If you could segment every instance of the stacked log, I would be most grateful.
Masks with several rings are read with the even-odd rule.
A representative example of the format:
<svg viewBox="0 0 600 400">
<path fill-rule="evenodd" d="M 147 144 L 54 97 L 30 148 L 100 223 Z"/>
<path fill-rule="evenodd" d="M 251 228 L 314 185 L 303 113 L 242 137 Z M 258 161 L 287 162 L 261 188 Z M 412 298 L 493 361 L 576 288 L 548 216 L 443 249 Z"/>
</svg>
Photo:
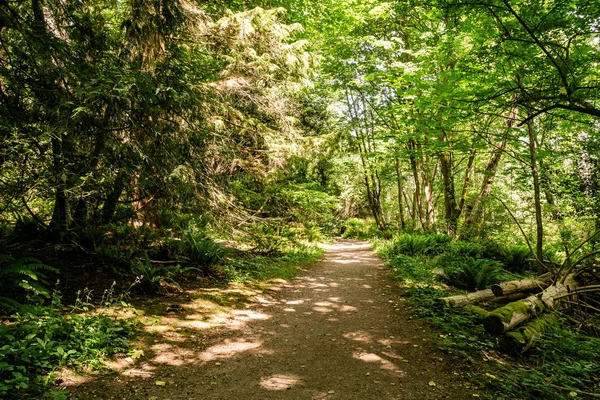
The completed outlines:
<svg viewBox="0 0 600 400">
<path fill-rule="evenodd" d="M 550 274 L 545 274 L 537 278 L 531 279 L 505 282 L 497 285 L 493 285 L 491 289 L 487 289 L 461 295 L 452 296 L 438 299 L 443 305 L 451 307 L 463 307 L 470 304 L 475 304 L 485 302 L 511 302 L 526 297 L 526 293 L 538 292 L 549 287 Z"/>
<path fill-rule="evenodd" d="M 523 300 L 510 303 L 491 312 L 484 320 L 484 326 L 487 332 L 493 334 L 501 334 L 513 329 L 522 323 L 540 314 L 544 311 L 554 309 L 556 299 L 567 295 L 576 288 L 576 284 L 572 276 L 566 278 L 565 283 L 557 282 L 545 289 L 539 294 L 530 296 Z"/>
<path fill-rule="evenodd" d="M 462 295 L 446 297 L 439 300 L 444 305 L 450 307 L 464 307 L 483 302 L 509 302 L 505 305 L 484 314 L 483 324 L 487 332 L 494 335 L 505 334 L 505 343 L 509 343 L 513 349 L 522 352 L 530 348 L 533 342 L 542 336 L 544 332 L 556 322 L 556 318 L 551 314 L 547 313 L 555 308 L 558 299 L 574 295 L 577 285 L 572 275 L 567 277 L 563 283 L 559 281 L 552 283 L 550 274 L 545 274 L 534 279 L 506 282 L 492 286 L 492 288 Z"/>
</svg>

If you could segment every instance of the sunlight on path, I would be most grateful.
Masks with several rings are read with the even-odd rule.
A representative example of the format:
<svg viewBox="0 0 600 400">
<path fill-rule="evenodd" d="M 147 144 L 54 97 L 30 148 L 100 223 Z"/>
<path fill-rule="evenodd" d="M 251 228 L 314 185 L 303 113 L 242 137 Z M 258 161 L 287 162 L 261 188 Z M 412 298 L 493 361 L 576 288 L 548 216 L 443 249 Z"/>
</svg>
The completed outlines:
<svg viewBox="0 0 600 400">
<path fill-rule="evenodd" d="M 445 356 L 429 347 L 422 326 L 396 311 L 402 300 L 394 287 L 382 262 L 371 250 L 368 243 L 349 240 L 342 240 L 328 246 L 324 259 L 290 282 L 280 282 L 265 293 L 258 291 L 250 293 L 251 302 L 243 302 L 208 319 L 204 318 L 201 309 L 207 305 L 193 299 L 182 307 L 189 312 L 157 319 L 156 326 L 148 328 L 157 335 L 150 354 L 136 362 L 124 363 L 120 378 L 102 380 L 103 389 L 97 387 L 101 381 L 81 384 L 72 398 L 105 398 L 158 400 L 163 399 L 345 399 L 370 400 L 472 398 L 472 393 L 464 387 L 452 365 L 446 362 Z M 164 386 L 157 386 L 155 381 L 166 382 Z M 436 386 L 428 384 L 435 379 Z"/>
</svg>

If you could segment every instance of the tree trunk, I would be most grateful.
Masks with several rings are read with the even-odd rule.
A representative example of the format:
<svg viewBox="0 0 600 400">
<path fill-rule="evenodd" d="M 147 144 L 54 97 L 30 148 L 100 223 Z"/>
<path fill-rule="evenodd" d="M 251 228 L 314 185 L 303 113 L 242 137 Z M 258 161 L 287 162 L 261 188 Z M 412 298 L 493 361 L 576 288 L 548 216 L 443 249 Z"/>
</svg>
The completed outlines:
<svg viewBox="0 0 600 400">
<path fill-rule="evenodd" d="M 440 162 L 440 168 L 443 182 L 444 204 L 444 217 L 446 224 L 446 233 L 450 236 L 454 236 L 456 233 L 458 220 L 460 213 L 456 200 L 453 167 L 453 156 L 451 152 L 441 152 L 439 156 Z"/>
<path fill-rule="evenodd" d="M 124 170 L 120 170 L 115 179 L 114 185 L 112 190 L 109 194 L 103 206 L 102 211 L 102 223 L 108 223 L 112 221 L 115 213 L 119 198 L 120 198 L 127 183 L 127 174 Z"/>
<path fill-rule="evenodd" d="M 55 178 L 55 199 L 51 222 L 50 222 L 49 226 L 52 230 L 61 231 L 68 229 L 70 222 L 70 213 L 69 204 L 66 191 L 67 182 L 66 177 L 66 172 L 64 166 L 62 141 L 58 138 L 54 137 L 51 140 L 53 163 L 53 171 Z"/>
<path fill-rule="evenodd" d="M 492 154 L 484 172 L 484 179 L 478 196 L 469 215 L 466 219 L 465 223 L 468 225 L 477 225 L 482 222 L 484 209 L 484 203 L 491 191 L 498 166 L 507 142 L 506 136 L 501 143 L 496 147 Z"/>
<path fill-rule="evenodd" d="M 539 260 L 543 260 L 543 227 L 542 214 L 540 190 L 540 182 L 536 159 L 536 138 L 532 119 L 529 119 L 527 123 L 529 140 L 530 162 L 531 162 L 530 166 L 532 173 L 534 196 L 534 204 L 536 224 L 536 255 Z"/>
<path fill-rule="evenodd" d="M 395 161 L 396 177 L 397 181 L 398 199 L 398 210 L 399 226 L 402 231 L 404 231 L 406 226 L 404 214 L 403 195 L 404 188 L 403 187 L 403 178 L 400 172 L 400 161 L 397 157 Z"/>
<path fill-rule="evenodd" d="M 513 126 L 517 116 L 517 108 L 512 108 L 506 120 L 507 131 L 500 144 L 497 144 L 486 166 L 484 173 L 484 178 L 479 195 L 476 200 L 470 212 L 465 221 L 466 224 L 472 226 L 481 224 L 484 213 L 484 203 L 491 191 L 495 177 L 496 171 L 507 143 L 508 134 L 509 129 Z"/>
<path fill-rule="evenodd" d="M 433 190 L 432 183 L 435 176 L 435 171 L 432 177 L 428 176 L 426 172 L 423 167 L 423 179 L 426 204 L 426 209 L 427 213 L 426 216 L 427 228 L 426 230 L 430 231 L 435 230 L 436 222 L 435 208 L 433 194 Z"/>
<path fill-rule="evenodd" d="M 421 186 L 419 176 L 419 172 L 416 158 L 415 154 L 417 146 L 416 147 L 415 141 L 411 139 L 409 142 L 409 155 L 414 182 L 415 186 L 414 205 L 415 210 L 420 222 L 423 229 L 427 231 L 427 225 L 423 213 L 422 201 Z"/>
</svg>

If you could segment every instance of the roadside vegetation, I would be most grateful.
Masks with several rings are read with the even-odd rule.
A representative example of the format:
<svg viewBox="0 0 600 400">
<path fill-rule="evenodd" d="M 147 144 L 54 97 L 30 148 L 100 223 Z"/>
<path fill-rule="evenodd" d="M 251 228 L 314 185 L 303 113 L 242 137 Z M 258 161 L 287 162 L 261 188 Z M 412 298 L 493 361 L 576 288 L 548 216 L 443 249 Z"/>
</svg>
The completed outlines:
<svg viewBox="0 0 600 400">
<path fill-rule="evenodd" d="M 488 288 L 491 284 L 536 276 L 535 265 L 521 246 L 509 245 L 494 241 L 450 241 L 447 236 L 426 234 L 400 234 L 389 240 L 373 239 L 375 249 L 393 271 L 393 275 L 403 289 L 403 293 L 413 315 L 428 321 L 436 328 L 438 335 L 434 340 L 440 348 L 476 366 L 476 370 L 466 372 L 474 386 L 485 388 L 493 399 L 562 399 L 595 397 L 600 389 L 598 378 L 600 368 L 596 360 L 600 347 L 595 325 L 574 318 L 577 314 L 571 305 L 563 305 L 546 316 L 547 326 L 539 326 L 534 337 L 527 337 L 530 342 L 520 343 L 503 336 L 489 334 L 484 327 L 484 317 L 498 306 L 497 299 L 492 298 L 475 306 L 449 307 L 440 299 Z"/>
</svg>

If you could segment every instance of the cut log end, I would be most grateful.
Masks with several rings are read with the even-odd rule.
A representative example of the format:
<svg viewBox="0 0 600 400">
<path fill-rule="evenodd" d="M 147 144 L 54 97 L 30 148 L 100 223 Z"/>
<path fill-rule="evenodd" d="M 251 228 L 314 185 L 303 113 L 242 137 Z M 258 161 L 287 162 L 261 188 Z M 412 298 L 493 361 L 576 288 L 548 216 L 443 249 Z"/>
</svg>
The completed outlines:
<svg viewBox="0 0 600 400">
<path fill-rule="evenodd" d="M 505 332 L 505 325 L 500 317 L 495 315 L 490 315 L 488 314 L 484 320 L 483 324 L 486 331 L 491 334 L 499 335 Z"/>
<path fill-rule="evenodd" d="M 494 295 L 497 296 L 502 296 L 504 291 L 502 287 L 499 285 L 492 285 L 491 289 Z"/>
</svg>

